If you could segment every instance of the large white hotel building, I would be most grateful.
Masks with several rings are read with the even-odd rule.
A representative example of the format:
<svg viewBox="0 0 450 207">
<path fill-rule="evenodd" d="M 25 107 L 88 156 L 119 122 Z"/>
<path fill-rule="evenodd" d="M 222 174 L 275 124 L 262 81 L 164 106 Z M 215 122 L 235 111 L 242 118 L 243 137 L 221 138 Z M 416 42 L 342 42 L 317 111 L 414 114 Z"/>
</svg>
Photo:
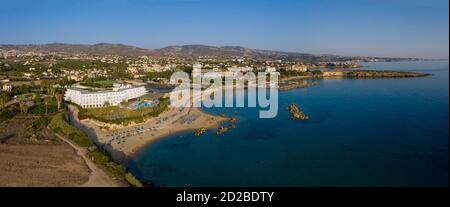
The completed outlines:
<svg viewBox="0 0 450 207">
<path fill-rule="evenodd" d="M 65 100 L 75 103 L 82 107 L 87 108 L 103 107 L 107 104 L 114 106 L 119 104 L 124 101 L 127 101 L 131 99 L 137 98 L 146 94 L 146 90 L 144 86 L 140 86 L 134 87 L 130 85 L 124 84 L 114 84 L 113 89 L 106 91 L 89 91 L 85 89 L 81 88 L 70 88 L 66 90 L 65 96 Z"/>
</svg>

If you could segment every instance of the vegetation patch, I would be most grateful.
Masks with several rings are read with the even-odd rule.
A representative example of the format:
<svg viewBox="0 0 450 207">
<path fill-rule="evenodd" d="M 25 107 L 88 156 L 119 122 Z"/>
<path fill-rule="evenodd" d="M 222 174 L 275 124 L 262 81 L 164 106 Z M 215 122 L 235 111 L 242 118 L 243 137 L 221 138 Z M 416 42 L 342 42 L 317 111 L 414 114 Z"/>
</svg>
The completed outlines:
<svg viewBox="0 0 450 207">
<path fill-rule="evenodd" d="M 66 121 L 68 118 L 68 114 L 64 112 L 63 112 L 54 116 L 49 125 L 49 126 L 52 130 L 56 132 L 64 135 L 70 139 L 72 141 L 79 146 L 84 147 L 90 147 L 94 145 L 93 143 L 82 131 L 75 127 L 71 125 Z"/>
<path fill-rule="evenodd" d="M 323 74 L 324 73 L 320 70 L 316 70 L 302 71 L 297 71 L 289 70 L 282 68 L 281 68 L 279 72 L 280 72 L 280 77 L 282 78 L 298 76 L 319 76 Z"/>
<path fill-rule="evenodd" d="M 81 85 L 96 88 L 112 88 L 114 83 L 114 81 L 110 80 L 101 80 L 87 79 L 82 82 L 80 82 Z"/>
<path fill-rule="evenodd" d="M 143 184 L 133 175 L 131 174 L 133 173 L 127 172 L 125 175 L 125 180 L 126 178 L 127 182 L 134 186 L 139 187 L 143 187 Z"/>
<path fill-rule="evenodd" d="M 49 125 L 50 128 L 57 133 L 59 133 L 67 137 L 77 145 L 83 147 L 88 147 L 91 149 L 88 155 L 93 162 L 101 167 L 107 171 L 111 175 L 115 178 L 118 178 L 127 181 L 130 185 L 139 187 L 143 185 L 135 178 L 123 166 L 112 161 L 112 159 L 109 154 L 101 150 L 89 139 L 87 135 L 77 128 L 71 125 L 67 122 L 68 118 L 68 114 L 65 112 L 61 112 L 54 116 Z"/>
<path fill-rule="evenodd" d="M 135 110 L 130 109 L 117 106 L 113 106 L 101 108 L 87 109 L 81 109 L 79 112 L 79 119 L 84 119 L 89 118 L 103 122 L 108 123 L 128 125 L 132 122 L 136 123 L 140 123 L 144 122 L 146 118 L 158 116 L 161 113 L 167 110 L 169 105 L 169 98 L 160 98 L 160 103 L 157 105 L 152 107 L 142 108 Z"/>
<path fill-rule="evenodd" d="M 32 114 L 39 115 L 49 114 L 53 114 L 53 113 L 57 112 L 57 105 L 55 104 L 46 105 L 45 103 L 38 103 L 36 104 L 30 108 L 28 112 Z"/>
<path fill-rule="evenodd" d="M 8 109 L 5 108 L 5 109 L 0 110 L 0 119 L 10 119 L 14 117 L 14 115 L 12 111 Z"/>
</svg>

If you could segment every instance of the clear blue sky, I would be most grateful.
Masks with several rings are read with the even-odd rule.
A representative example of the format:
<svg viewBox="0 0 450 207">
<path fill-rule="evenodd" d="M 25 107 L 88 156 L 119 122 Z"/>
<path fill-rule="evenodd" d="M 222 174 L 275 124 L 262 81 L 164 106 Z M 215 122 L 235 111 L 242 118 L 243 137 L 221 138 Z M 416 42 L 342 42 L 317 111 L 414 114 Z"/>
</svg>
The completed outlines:
<svg viewBox="0 0 450 207">
<path fill-rule="evenodd" d="M 0 12 L 0 44 L 50 43 L 54 42 L 91 44 L 100 42 L 123 43 L 152 49 L 172 45 L 190 44 L 227 45 L 237 45 L 252 48 L 327 54 L 439 58 L 449 58 L 449 20 L 448 0 L 317 0 L 295 1 L 283 0 L 279 1 L 225 0 L 151 0 L 144 1 L 134 0 L 125 1 L 111 0 L 43 0 L 39 1 L 29 0 L 1 1 Z"/>
</svg>

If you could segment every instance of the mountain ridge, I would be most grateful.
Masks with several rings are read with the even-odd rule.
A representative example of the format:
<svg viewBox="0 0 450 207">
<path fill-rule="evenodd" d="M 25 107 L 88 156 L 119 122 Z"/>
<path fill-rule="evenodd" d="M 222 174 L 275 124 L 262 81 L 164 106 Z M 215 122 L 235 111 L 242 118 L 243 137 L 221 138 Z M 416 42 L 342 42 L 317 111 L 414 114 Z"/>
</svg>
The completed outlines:
<svg viewBox="0 0 450 207">
<path fill-rule="evenodd" d="M 0 44 L 0 49 L 7 50 L 17 50 L 25 52 L 46 52 L 48 53 L 53 52 L 57 52 L 71 54 L 79 54 L 102 55 L 128 55 L 132 56 L 141 55 L 153 55 L 154 52 L 151 50 L 128 45 L 120 44 L 105 43 L 89 44 L 78 44 L 56 43 L 50 43 L 46 44 L 22 44 L 18 45 L 10 44 Z"/>
<path fill-rule="evenodd" d="M 15 50 L 23 52 L 63 53 L 70 54 L 106 55 L 139 56 L 164 56 L 187 57 L 212 56 L 222 57 L 243 56 L 259 58 L 281 59 L 285 59 L 301 61 L 338 61 L 361 57 L 369 57 L 367 56 L 354 56 L 332 55 L 316 54 L 293 52 L 287 52 L 271 50 L 257 49 L 253 49 L 240 46 L 215 46 L 198 44 L 180 45 L 172 45 L 156 49 L 148 49 L 124 44 L 112 43 L 80 44 L 56 43 L 48 43 L 46 44 L 0 44 L 0 50 Z M 417 58 L 389 58 L 392 59 L 419 59 Z M 380 57 L 372 57 L 376 59 Z"/>
</svg>

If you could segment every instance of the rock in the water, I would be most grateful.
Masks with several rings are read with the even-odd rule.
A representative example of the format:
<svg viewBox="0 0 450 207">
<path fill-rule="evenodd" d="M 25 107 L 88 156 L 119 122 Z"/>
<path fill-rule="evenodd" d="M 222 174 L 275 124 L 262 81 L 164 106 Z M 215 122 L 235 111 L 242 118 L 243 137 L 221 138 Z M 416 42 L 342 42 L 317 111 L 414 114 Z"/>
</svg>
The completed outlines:
<svg viewBox="0 0 450 207">
<path fill-rule="evenodd" d="M 291 104 L 290 103 L 289 108 L 290 112 L 293 118 L 297 120 L 307 120 L 310 118 L 306 115 L 305 115 L 295 103 Z"/>
</svg>

